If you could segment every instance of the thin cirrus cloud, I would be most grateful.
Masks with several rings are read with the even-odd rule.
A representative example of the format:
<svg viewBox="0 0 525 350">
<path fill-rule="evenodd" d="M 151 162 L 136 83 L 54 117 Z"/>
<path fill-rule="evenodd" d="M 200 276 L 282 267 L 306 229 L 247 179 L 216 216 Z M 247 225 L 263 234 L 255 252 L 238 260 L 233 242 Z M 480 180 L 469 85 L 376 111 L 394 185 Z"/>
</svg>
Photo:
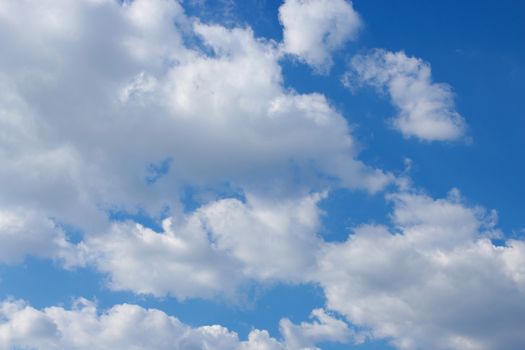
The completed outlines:
<svg viewBox="0 0 525 350">
<path fill-rule="evenodd" d="M 319 205 L 334 187 L 378 193 L 397 180 L 388 170 L 372 167 L 361 160 L 347 120 L 321 92 L 303 94 L 285 86 L 282 65 L 283 53 L 293 55 L 319 72 L 329 72 L 334 52 L 356 38 L 363 22 L 348 0 L 286 0 L 277 13 L 283 28 L 283 43 L 257 37 L 252 29 L 207 24 L 197 17 L 187 17 L 180 2 L 164 0 L 85 0 L 79 1 L 43 0 L 38 2 L 0 1 L 0 107 L 0 263 L 19 264 L 27 255 L 56 260 L 63 268 L 93 267 L 107 277 L 108 289 L 158 297 L 195 298 L 243 302 L 245 287 L 270 287 L 275 284 L 320 286 L 326 299 L 326 307 L 312 311 L 312 320 L 297 324 L 283 317 L 280 323 L 281 339 L 272 338 L 266 330 L 253 330 L 245 340 L 223 326 L 190 327 L 162 311 L 124 304 L 98 311 L 93 303 L 81 299 L 71 310 L 58 306 L 38 310 L 23 302 L 10 300 L 0 303 L 0 349 L 126 349 L 135 346 L 151 349 L 313 349 L 327 341 L 357 343 L 372 339 L 385 339 L 398 349 L 520 349 L 524 341 L 524 241 L 503 239 L 503 245 L 495 246 L 490 239 L 503 236 L 496 226 L 496 215 L 466 204 L 455 190 L 445 199 L 434 199 L 406 186 L 385 196 L 392 205 L 391 226 L 365 225 L 354 228 L 344 242 L 328 242 L 321 236 L 324 214 Z M 455 109 L 450 86 L 432 81 L 429 63 L 400 53 L 377 50 L 353 57 L 346 82 L 371 86 L 388 94 L 399 112 L 391 124 L 406 136 L 429 141 L 457 140 L 464 136 L 466 123 Z M 141 212 L 163 223 L 158 231 L 135 222 L 132 215 Z M 188 187 L 196 192 L 197 209 L 187 210 L 183 198 Z M 68 237 L 68 226 L 83 232 L 75 244 Z M 110 220 L 114 212 L 128 214 L 129 220 Z"/>
<path fill-rule="evenodd" d="M 406 137 L 414 137 L 426 141 L 446 141 L 457 140 L 464 136 L 466 125 L 465 121 L 455 108 L 453 92 L 448 84 L 432 82 L 430 65 L 419 58 L 407 56 L 404 52 L 391 52 L 381 49 L 377 49 L 368 54 L 355 55 L 350 62 L 350 70 L 343 78 L 343 83 L 353 89 L 357 85 L 367 85 L 387 94 L 393 105 L 398 109 L 399 114 L 391 120 L 392 126 L 399 131 Z"/>
</svg>

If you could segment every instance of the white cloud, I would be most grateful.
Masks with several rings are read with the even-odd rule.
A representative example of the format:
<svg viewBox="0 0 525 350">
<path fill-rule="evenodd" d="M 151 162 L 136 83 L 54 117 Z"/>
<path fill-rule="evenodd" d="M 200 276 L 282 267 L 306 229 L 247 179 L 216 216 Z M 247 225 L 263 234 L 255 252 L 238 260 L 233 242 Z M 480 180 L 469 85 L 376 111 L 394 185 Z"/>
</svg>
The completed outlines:
<svg viewBox="0 0 525 350">
<path fill-rule="evenodd" d="M 301 283 L 305 274 L 312 273 L 316 263 L 315 255 L 321 243 L 316 234 L 321 214 L 316 204 L 321 196 L 313 195 L 295 200 L 279 201 L 268 201 L 249 196 L 245 204 L 238 199 L 225 199 L 210 203 L 190 215 L 166 219 L 163 224 L 163 232 L 158 233 L 133 223 L 115 223 L 109 231 L 103 235 L 90 237 L 86 242 L 86 248 L 98 269 L 109 274 L 111 288 L 119 290 L 131 290 L 138 293 L 160 296 L 171 295 L 181 299 L 195 297 L 207 298 L 221 296 L 234 300 L 242 296 L 240 290 L 246 284 L 255 281 L 264 284 L 275 282 Z"/>
<path fill-rule="evenodd" d="M 344 0 L 286 0 L 279 10 L 279 18 L 284 28 L 283 37 L 283 48 L 284 52 L 295 55 L 319 71 L 327 71 L 332 64 L 332 53 L 350 40 L 355 40 L 361 26 L 361 19 L 353 7 L 351 2 Z"/>
<path fill-rule="evenodd" d="M 348 343 L 354 334 L 348 327 L 347 323 L 334 317 L 322 309 L 316 309 L 311 312 L 311 317 L 318 320 L 311 323 L 303 322 L 298 325 L 293 324 L 289 319 L 282 319 L 280 322 L 280 328 L 281 332 L 284 336 L 286 343 L 288 349 L 301 349 L 303 350 L 318 349 L 315 344 L 328 341 L 343 343 Z"/>
<path fill-rule="evenodd" d="M 4 210 L 0 209 L 0 263 L 7 263 L 11 264 L 21 262 L 28 253 L 35 256 L 60 260 L 65 266 L 82 265 L 83 261 L 81 252 L 76 246 L 68 242 L 66 235 L 61 228 L 56 225 L 53 221 L 34 212 L 28 212 L 24 210 Z"/>
<path fill-rule="evenodd" d="M 503 345 L 507 349 L 518 349 L 524 340 L 521 330 L 525 324 L 521 302 L 525 296 L 525 242 L 516 240 L 507 241 L 505 246 L 495 246 L 489 238 L 502 236 L 496 227 L 496 213 L 465 205 L 457 190 L 452 190 L 448 198 L 435 200 L 425 195 L 407 192 L 392 194 L 387 197 L 394 203 L 393 229 L 371 225 L 358 227 L 345 243 L 327 243 L 317 236 L 321 212 L 317 206 L 318 194 L 280 203 L 251 196 L 244 202 L 234 199 L 221 200 L 208 204 L 190 215 L 166 221 L 164 231 L 159 233 L 130 224 L 117 224 L 106 234 L 85 243 L 99 269 L 109 274 L 113 288 L 161 296 L 169 294 L 178 298 L 197 297 L 207 298 L 220 296 L 232 299 L 242 297 L 242 287 L 252 282 L 262 285 L 274 282 L 297 283 L 319 283 L 325 292 L 327 307 L 340 313 L 361 331 L 356 333 L 343 322 L 321 311 L 313 312 L 321 323 L 294 325 L 285 319 L 281 321 L 281 331 L 289 348 L 314 349 L 316 344 L 327 340 L 340 342 L 361 341 L 367 338 L 386 338 L 399 349 L 472 349 L 487 350 Z"/>
<path fill-rule="evenodd" d="M 359 341 L 367 337 L 389 339 L 398 349 L 492 349 L 500 346 L 506 349 L 519 349 L 524 340 L 521 330 L 525 324 L 524 309 L 521 302 L 525 296 L 525 242 L 516 240 L 508 241 L 506 246 L 494 246 L 488 238 L 501 235 L 495 228 L 496 215 L 480 208 L 466 206 L 455 189 L 448 198 L 435 200 L 424 195 L 405 192 L 389 195 L 396 208 L 391 216 L 395 226 L 392 231 L 382 226 L 363 226 L 356 229 L 345 243 L 326 243 L 316 236 L 321 213 L 316 204 L 319 197 L 315 195 L 289 202 L 272 202 L 249 196 L 245 203 L 231 198 L 208 204 L 192 214 L 165 221 L 163 232 L 158 233 L 131 223 L 114 224 L 113 230 L 84 242 L 87 253 L 100 270 L 109 274 L 112 288 L 162 296 L 168 294 L 181 298 L 192 297 L 237 297 L 243 285 L 252 281 L 262 284 L 278 281 L 320 283 L 325 292 L 328 308 L 344 315 L 360 332 L 356 334 L 343 322 L 321 310 L 313 312 L 318 321 L 296 325 L 285 319 L 279 324 L 285 341 L 278 345 L 290 349 L 315 349 L 315 344 L 330 341 L 344 342 Z M 268 347 L 265 334 L 255 331 L 248 340 Z M 29 330 L 38 335 L 41 329 L 53 329 L 43 325 Z M 16 339 L 32 339 L 26 335 Z"/>
<path fill-rule="evenodd" d="M 178 2 L 165 0 L 138 0 L 121 4 L 113 0 L 81 1 L 44 0 L 35 5 L 24 2 L 3 2 L 0 6 L 0 42 L 4 50 L 0 58 L 0 177 L 1 184 L 0 208 L 19 208 L 77 227 L 88 235 L 108 228 L 106 210 L 143 211 L 157 218 L 167 207 L 175 213 L 180 209 L 179 198 L 185 186 L 210 189 L 227 183 L 240 192 L 250 192 L 284 197 L 332 186 L 342 186 L 376 191 L 392 180 L 391 176 L 371 168 L 360 162 L 346 121 L 321 94 L 298 94 L 284 88 L 277 44 L 256 38 L 250 29 L 229 29 L 219 26 L 208 26 L 186 16 Z M 150 164 L 160 162 L 171 159 L 169 172 L 153 183 L 146 181 Z"/>
<path fill-rule="evenodd" d="M 220 201 L 209 205 L 199 211 L 201 217 L 217 248 L 235 258 L 243 263 L 243 273 L 259 280 L 267 280 L 302 281 L 303 276 L 309 273 L 315 264 L 315 254 L 321 243 L 321 239 L 317 235 L 320 225 L 320 217 L 322 213 L 316 204 L 324 196 L 315 194 L 294 200 L 281 201 L 257 198 L 249 195 L 246 203 L 231 199 Z"/>
<path fill-rule="evenodd" d="M 438 200 L 408 193 L 393 195 L 395 234 L 380 226 L 362 226 L 344 243 L 326 243 L 316 235 L 320 224 L 319 195 L 303 195 L 337 186 L 380 191 L 393 177 L 360 162 L 346 121 L 321 93 L 300 94 L 283 87 L 279 44 L 256 38 L 251 30 L 207 25 L 186 17 L 177 1 L 137 0 L 120 5 L 114 0 L 42 0 L 35 4 L 20 1 L 0 2 L 0 111 L 0 262 L 18 262 L 27 254 L 59 259 L 67 266 L 84 263 L 84 254 L 97 269 L 108 274 L 112 289 L 179 298 L 223 296 L 233 298 L 248 283 L 321 283 L 330 306 L 358 326 L 368 328 L 374 337 L 390 337 L 399 348 L 516 349 L 522 344 L 525 248 L 523 241 L 508 241 L 506 247 L 496 247 L 486 238 L 495 235 L 494 218 L 453 198 Z M 343 322 L 321 310 L 314 313 L 319 321 L 295 325 L 285 320 L 280 324 L 285 339 L 281 343 L 262 331 L 253 331 L 245 342 L 221 327 L 190 328 L 162 313 L 127 305 L 117 306 L 100 315 L 88 304 L 72 310 L 51 308 L 40 311 L 17 303 L 2 303 L 0 342 L 3 347 L 22 346 L 49 349 L 127 349 L 132 345 L 162 349 L 177 343 L 181 348 L 276 349 L 313 346 L 322 340 L 346 341 L 352 334 Z M 429 65 L 400 53 L 376 51 L 371 56 L 357 56 L 352 64 L 359 81 L 387 91 L 400 112 L 393 124 L 406 135 L 429 140 L 453 140 L 464 134 L 464 122 L 454 109 L 450 87 L 431 82 Z M 284 50 L 323 70 L 330 65 L 331 53 L 355 36 L 360 20 L 348 1 L 287 1 L 279 11 L 284 28 Z M 178 201 L 184 187 L 213 189 L 225 183 L 246 196 L 246 200 L 226 199 L 208 201 L 193 213 L 184 214 Z M 162 232 L 155 232 L 131 222 L 109 224 L 105 210 L 144 211 L 158 218 L 168 205 L 169 211 Z M 63 222 L 83 229 L 83 243 L 73 247 L 60 227 Z M 151 164 L 170 160 L 171 169 L 153 182 L 146 181 Z"/>
<path fill-rule="evenodd" d="M 24 348 L 39 350 L 57 350 L 61 349 L 82 350 L 86 349 L 113 350 L 127 349 L 174 350 L 204 349 L 225 350 L 302 350 L 307 349 L 287 338 L 288 333 L 284 333 L 284 342 L 272 338 L 266 330 L 251 330 L 247 340 L 240 340 L 237 334 L 219 325 L 192 327 L 183 323 L 176 318 L 156 309 L 146 309 L 136 305 L 120 304 L 102 312 L 98 311 L 95 304 L 85 299 L 78 299 L 72 309 L 55 306 L 38 310 L 21 301 L 7 300 L 0 303 L 0 350 L 6 350 Z M 344 323 L 333 318 L 321 310 L 315 310 L 312 316 L 320 320 L 313 323 L 302 323 L 299 327 L 286 320 L 284 329 L 294 328 L 294 337 L 301 337 L 312 350 L 314 342 L 325 341 L 342 340 L 346 331 Z"/>
<path fill-rule="evenodd" d="M 467 207 L 456 198 L 435 200 L 423 195 L 403 193 L 392 196 L 395 206 L 393 217 L 395 232 L 381 226 L 363 226 L 356 229 L 346 242 L 327 245 L 321 257 L 318 278 L 326 293 L 328 307 L 344 314 L 351 323 L 362 328 L 374 338 L 388 338 L 398 349 L 469 349 L 486 350 L 498 348 L 521 350 L 525 340 L 522 330 L 525 325 L 524 255 L 524 241 L 508 241 L 506 246 L 494 246 L 487 237 L 494 235 L 494 216 L 483 212 L 480 208 Z"/>
<path fill-rule="evenodd" d="M 415 137 L 429 141 L 440 141 L 460 139 L 464 134 L 466 126 L 465 121 L 455 109 L 453 93 L 449 85 L 441 83 L 432 82 L 430 65 L 420 59 L 413 57 L 409 57 L 403 52 L 391 52 L 378 49 L 367 55 L 356 55 L 351 61 L 351 71 L 345 75 L 343 82 L 352 88 L 355 83 L 369 85 L 380 91 L 386 90 L 393 104 L 400 112 L 392 121 L 393 126 L 400 131 L 407 137 Z"/>
<path fill-rule="evenodd" d="M 354 140 L 350 137 L 346 121 L 321 94 L 297 94 L 282 87 L 282 75 L 274 45 L 254 38 L 251 30 L 243 29 L 228 30 L 220 26 L 209 26 L 196 23 L 195 31 L 214 52 L 216 57 L 202 55 L 185 64 L 174 67 L 169 73 L 164 92 L 176 124 L 188 131 L 179 136 L 186 144 L 186 134 L 191 135 L 192 150 L 182 147 L 183 152 L 175 154 L 175 163 L 179 162 L 181 175 L 194 181 L 211 181 L 202 177 L 212 175 L 228 181 L 233 181 L 250 190 L 263 184 L 266 192 L 272 188 L 293 188 L 294 184 L 307 182 L 308 186 L 315 186 L 314 168 L 335 177 L 345 186 L 366 188 L 372 191 L 380 189 L 390 180 L 389 176 L 369 168 L 355 160 Z M 290 176 L 300 177 L 290 182 Z"/>
</svg>

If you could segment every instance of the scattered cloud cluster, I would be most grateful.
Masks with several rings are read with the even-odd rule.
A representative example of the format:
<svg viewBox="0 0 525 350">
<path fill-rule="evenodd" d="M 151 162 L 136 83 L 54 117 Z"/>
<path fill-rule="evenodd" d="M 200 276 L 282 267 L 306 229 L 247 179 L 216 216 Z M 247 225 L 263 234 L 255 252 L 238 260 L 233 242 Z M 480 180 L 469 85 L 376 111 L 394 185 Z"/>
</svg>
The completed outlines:
<svg viewBox="0 0 525 350">
<path fill-rule="evenodd" d="M 424 347 L 434 349 L 467 349 L 488 350 L 504 344 L 506 349 L 519 349 L 525 340 L 520 329 L 525 323 L 522 301 L 525 296 L 525 242 L 511 239 L 502 246 L 495 246 L 490 239 L 502 236 L 496 227 L 497 215 L 480 207 L 468 207 L 457 191 L 453 189 L 448 198 L 435 199 L 419 193 L 399 192 L 387 195 L 394 205 L 392 216 L 393 227 L 366 225 L 355 228 L 345 242 L 327 243 L 316 235 L 320 213 L 316 197 L 308 197 L 283 207 L 251 202 L 244 204 L 236 200 L 223 200 L 203 208 L 188 218 L 184 226 L 175 229 L 169 220 L 161 234 L 144 228 L 119 224 L 107 235 L 87 244 L 103 254 L 98 262 L 100 269 L 110 274 L 114 288 L 158 295 L 171 294 L 179 298 L 194 296 L 206 297 L 233 294 L 246 281 L 268 282 L 272 281 L 310 283 L 319 284 L 325 292 L 328 308 L 346 316 L 346 321 L 362 330 L 356 333 L 343 333 L 332 340 L 360 342 L 364 339 L 389 339 L 397 348 L 410 350 Z M 301 337 L 294 334 L 295 325 L 287 328 L 289 342 L 301 343 Z M 346 324 L 339 320 L 334 323 L 335 330 Z M 184 284 L 177 283 L 177 275 L 184 279 Z"/>
<path fill-rule="evenodd" d="M 396 348 L 409 350 L 418 349 L 422 346 L 432 349 L 467 349 L 486 350 L 501 346 L 507 349 L 519 349 L 525 340 L 521 331 L 525 321 L 522 301 L 525 297 L 525 242 L 512 239 L 497 247 L 490 239 L 502 235 L 497 229 L 495 213 L 466 205 L 456 190 L 452 190 L 448 198 L 434 199 L 424 194 L 412 192 L 396 192 L 387 196 L 393 202 L 392 227 L 365 225 L 355 228 L 346 241 L 329 243 L 316 236 L 321 212 L 317 206 L 318 196 L 312 196 L 284 205 L 227 199 L 211 203 L 177 222 L 167 219 L 161 233 L 130 223 L 115 223 L 107 234 L 92 237 L 83 243 L 84 255 L 102 271 L 109 274 L 112 288 L 130 290 L 138 294 L 172 295 L 178 298 L 199 297 L 238 296 L 239 288 L 248 281 L 319 284 L 324 291 L 328 309 L 342 315 L 345 319 L 335 318 L 322 310 L 313 311 L 318 322 L 295 324 L 284 318 L 280 324 L 284 345 L 272 342 L 279 349 L 315 349 L 315 345 L 324 341 L 361 342 L 367 339 L 388 339 Z M 266 334 L 255 330 L 242 347 L 236 337 L 225 331 L 232 343 L 228 343 L 231 348 L 251 349 L 250 341 L 269 341 Z M 18 316 L 3 316 L 8 320 L 2 327 L 10 332 L 6 339 L 33 339 L 32 335 L 16 337 L 19 325 Z M 38 335 L 43 326 L 28 330 Z M 169 344 L 177 344 L 185 338 L 178 337 Z M 63 334 L 50 326 L 54 334 Z M 108 315 L 122 307 L 117 305 Z M 107 323 L 104 328 L 118 327 Z M 99 321 L 110 317 L 104 314 Z M 73 339 L 92 339 L 87 336 Z"/>
<path fill-rule="evenodd" d="M 109 288 L 162 297 L 242 299 L 243 287 L 278 283 L 319 285 L 326 295 L 326 308 L 313 310 L 311 322 L 294 323 L 285 318 L 280 321 L 281 339 L 272 338 L 265 330 L 253 330 L 245 341 L 221 326 L 190 327 L 163 312 L 125 304 L 98 312 L 94 303 L 81 299 L 71 310 L 57 306 L 38 310 L 20 301 L 8 300 L 0 303 L 0 349 L 204 349 L 314 349 L 324 341 L 359 342 L 368 339 L 386 339 L 399 349 L 522 349 L 525 320 L 525 242 L 505 239 L 503 245 L 495 245 L 490 239 L 503 236 L 496 228 L 496 214 L 467 205 L 455 189 L 447 199 L 433 199 L 406 186 L 385 196 L 393 205 L 392 226 L 365 225 L 354 228 L 346 241 L 329 243 L 320 236 L 323 214 L 318 203 L 334 188 L 359 189 L 376 193 L 395 181 L 393 174 L 362 162 L 346 119 L 322 93 L 299 93 L 285 87 L 280 63 L 284 53 L 296 56 L 319 72 L 328 72 L 334 52 L 356 36 L 363 23 L 349 0 L 286 0 L 279 10 L 283 43 L 256 37 L 250 28 L 229 28 L 187 16 L 179 2 L 167 0 L 139 0 L 118 2 L 111 0 L 44 0 L 38 2 L 0 1 L 0 68 L 0 263 L 18 264 L 28 255 L 58 260 L 65 268 L 92 266 L 108 276 Z M 406 54 L 378 50 L 352 58 L 346 83 L 368 85 L 388 94 L 400 113 L 391 123 L 406 136 L 431 141 L 455 140 L 464 136 L 466 124 L 455 109 L 450 86 L 432 82 L 430 65 Z M 163 223 L 158 232 L 131 220 L 110 220 L 114 212 L 130 214 L 143 213 Z M 183 197 L 189 187 L 200 198 L 195 210 L 186 210 Z M 68 236 L 68 226 L 83 232 L 76 244 Z M 213 191 L 228 188 L 226 197 Z"/>
<path fill-rule="evenodd" d="M 510 316 L 505 323 L 503 315 L 514 315 L 525 295 L 524 253 L 525 242 L 516 240 L 507 241 L 505 246 L 495 246 L 490 239 L 502 236 L 496 228 L 496 215 L 479 207 L 470 207 L 464 204 L 456 189 L 445 199 L 433 199 L 423 194 L 400 191 L 387 196 L 395 204 L 392 216 L 393 228 L 369 225 L 356 228 L 346 242 L 326 243 L 318 234 L 322 212 L 318 207 L 319 194 L 283 204 L 263 202 L 248 198 L 246 204 L 238 200 L 226 199 L 211 203 L 177 222 L 166 219 L 163 232 L 159 233 L 132 223 L 116 223 L 107 234 L 87 240 L 85 244 L 92 253 L 91 261 L 110 276 L 111 288 L 161 296 L 171 295 L 181 299 L 196 297 L 224 297 L 234 300 L 242 300 L 242 287 L 250 283 L 267 284 L 276 282 L 320 284 L 325 292 L 328 307 L 346 316 L 348 322 L 368 330 L 353 337 L 354 341 L 365 338 L 391 338 L 400 349 L 415 349 L 422 343 L 437 349 L 460 348 L 472 343 L 474 349 L 488 349 L 503 341 L 511 349 L 523 340 L 518 331 L 515 336 L 505 336 L 507 330 L 515 330 L 514 322 L 523 326 L 525 319 Z M 498 328 L 493 325 L 491 315 L 500 315 Z"/>
<path fill-rule="evenodd" d="M 357 159 L 357 151 L 346 120 L 321 93 L 299 94 L 284 88 L 276 43 L 254 37 L 252 30 L 204 24 L 186 16 L 179 2 L 166 0 L 122 2 L 81 0 L 72 4 L 56 0 L 45 0 L 36 5 L 25 2 L 3 2 L 0 6 L 0 40 L 5 54 L 0 59 L 0 180 L 3 184 L 0 208 L 4 211 L 20 210 L 35 213 L 60 225 L 69 225 L 89 234 L 107 230 L 109 211 L 145 212 L 153 218 L 183 210 L 180 199 L 186 188 L 212 188 L 226 184 L 237 192 L 250 192 L 268 197 L 299 196 L 310 191 L 332 185 L 378 191 L 393 179 L 391 175 L 368 166 Z M 152 164 L 169 164 L 162 174 L 151 174 Z M 9 246 L 13 236 L 1 233 L 0 239 L 3 246 Z"/>
<path fill-rule="evenodd" d="M 399 111 L 399 115 L 392 120 L 392 125 L 407 137 L 415 137 L 427 141 L 438 141 L 457 140 L 464 135 L 466 126 L 465 121 L 455 109 L 454 102 L 454 97 L 450 86 L 443 83 L 433 83 L 431 76 L 431 69 L 429 64 L 417 58 L 408 56 L 403 52 L 391 52 L 380 49 L 376 49 L 369 54 L 356 55 L 352 59 L 350 65 L 351 71 L 344 76 L 343 82 L 352 88 L 357 83 L 371 86 L 381 92 L 386 92 L 394 105 Z"/>
</svg>

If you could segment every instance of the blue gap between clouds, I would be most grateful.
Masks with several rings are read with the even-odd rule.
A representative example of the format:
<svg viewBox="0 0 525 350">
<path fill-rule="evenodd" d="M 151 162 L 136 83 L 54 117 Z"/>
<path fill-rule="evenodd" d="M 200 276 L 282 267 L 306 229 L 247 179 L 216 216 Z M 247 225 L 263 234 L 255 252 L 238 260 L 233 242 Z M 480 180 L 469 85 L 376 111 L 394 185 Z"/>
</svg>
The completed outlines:
<svg viewBox="0 0 525 350">
<path fill-rule="evenodd" d="M 237 332 L 244 340 L 253 328 L 266 329 L 275 337 L 280 337 L 278 326 L 280 318 L 287 317 L 296 323 L 307 319 L 312 309 L 324 306 L 324 297 L 320 288 L 313 285 L 290 286 L 280 284 L 263 288 L 257 291 L 253 301 L 245 305 L 234 305 L 224 301 L 209 301 L 198 299 L 179 301 L 171 297 L 158 298 L 142 295 L 136 295 L 130 292 L 112 291 L 106 287 L 107 277 L 91 268 L 79 268 L 71 270 L 65 270 L 50 260 L 34 258 L 28 258 L 23 264 L 9 266 L 0 266 L 0 301 L 10 297 L 26 300 L 35 308 L 42 308 L 54 305 L 60 305 L 69 309 L 73 300 L 80 297 L 96 301 L 100 310 L 108 309 L 116 304 L 125 303 L 136 304 L 142 307 L 159 309 L 189 325 L 196 326 L 219 324 Z"/>
<path fill-rule="evenodd" d="M 189 325 L 196 327 L 204 325 L 219 324 L 238 333 L 241 339 L 246 339 L 249 332 L 255 328 L 268 330 L 273 337 L 280 338 L 278 324 L 280 319 L 286 317 L 296 323 L 307 321 L 311 310 L 324 306 L 324 297 L 321 289 L 313 285 L 290 286 L 286 285 L 276 285 L 262 291 L 255 303 L 246 307 L 234 306 L 224 302 L 208 301 L 198 299 L 181 301 L 168 297 L 164 298 L 136 295 L 132 293 L 110 291 L 104 284 L 107 278 L 91 268 L 64 270 L 51 261 L 34 258 L 29 258 L 22 264 L 11 266 L 0 266 L 0 301 L 12 297 L 28 301 L 32 306 L 39 309 L 51 306 L 60 306 L 69 309 L 76 298 L 83 297 L 97 302 L 99 312 L 121 303 L 137 304 L 142 307 L 159 309 Z M 326 350 L 333 350 L 354 348 L 359 349 L 392 349 L 383 341 L 371 341 L 357 346 L 328 343 L 322 346 Z"/>
</svg>

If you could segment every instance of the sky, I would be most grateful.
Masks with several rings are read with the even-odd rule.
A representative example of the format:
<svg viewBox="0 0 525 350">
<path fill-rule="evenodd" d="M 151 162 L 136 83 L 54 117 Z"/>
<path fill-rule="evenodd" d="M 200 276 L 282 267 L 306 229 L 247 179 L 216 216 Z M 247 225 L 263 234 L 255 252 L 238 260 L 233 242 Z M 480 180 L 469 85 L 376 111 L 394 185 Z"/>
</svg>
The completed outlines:
<svg viewBox="0 0 525 350">
<path fill-rule="evenodd" d="M 309 0 L 82 0 L 0 1 L 0 350 L 111 349 L 374 350 L 522 350 L 525 346 L 525 279 L 524 160 L 525 2 L 521 1 Z"/>
</svg>

